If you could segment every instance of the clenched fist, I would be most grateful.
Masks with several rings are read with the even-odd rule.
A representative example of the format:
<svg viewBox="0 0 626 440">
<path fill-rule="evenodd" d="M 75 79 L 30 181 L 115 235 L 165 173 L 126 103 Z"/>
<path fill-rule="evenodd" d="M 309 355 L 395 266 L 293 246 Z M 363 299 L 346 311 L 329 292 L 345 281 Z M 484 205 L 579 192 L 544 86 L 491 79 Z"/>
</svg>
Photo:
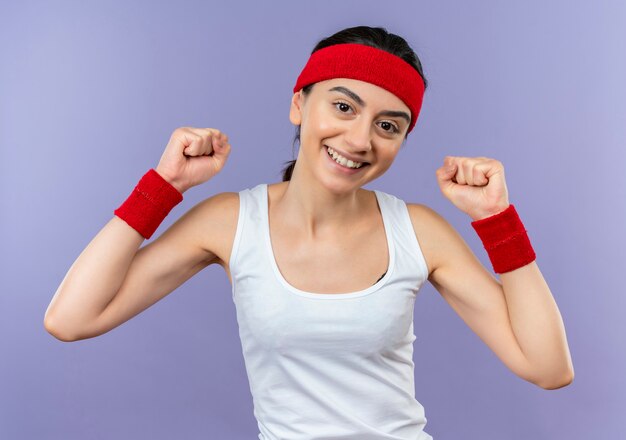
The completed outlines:
<svg viewBox="0 0 626 440">
<path fill-rule="evenodd" d="M 155 170 L 166 180 L 182 193 L 191 187 L 201 184 L 215 176 L 223 168 L 230 153 L 231 148 L 227 136 L 218 129 L 209 128 L 179 127 L 173 132 L 158 165 Z"/>
<path fill-rule="evenodd" d="M 508 191 L 505 180 L 503 163 L 495 159 L 484 157 L 469 157 L 448 156 L 444 157 L 444 165 L 436 170 L 437 180 L 443 195 L 447 198 L 458 208 L 470 216 L 474 221 L 494 215 L 506 209 L 509 205 Z"/>
</svg>

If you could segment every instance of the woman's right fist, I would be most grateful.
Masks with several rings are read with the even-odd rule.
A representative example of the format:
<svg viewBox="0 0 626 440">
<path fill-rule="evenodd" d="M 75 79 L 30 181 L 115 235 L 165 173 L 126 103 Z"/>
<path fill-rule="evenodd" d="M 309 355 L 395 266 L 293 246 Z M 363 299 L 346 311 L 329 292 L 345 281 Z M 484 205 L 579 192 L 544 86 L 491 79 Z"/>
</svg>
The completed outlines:
<svg viewBox="0 0 626 440">
<path fill-rule="evenodd" d="M 172 134 L 158 165 L 155 170 L 166 180 L 182 193 L 192 187 L 205 182 L 221 171 L 230 153 L 230 145 L 228 141 L 228 136 L 216 129 L 210 128 L 178 127 Z"/>
</svg>

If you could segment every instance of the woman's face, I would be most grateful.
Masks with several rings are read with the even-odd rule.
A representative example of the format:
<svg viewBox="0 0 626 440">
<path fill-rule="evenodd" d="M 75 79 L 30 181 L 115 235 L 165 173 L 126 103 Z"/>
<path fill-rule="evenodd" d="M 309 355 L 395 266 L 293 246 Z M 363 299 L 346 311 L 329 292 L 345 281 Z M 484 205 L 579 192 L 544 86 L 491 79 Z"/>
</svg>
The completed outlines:
<svg viewBox="0 0 626 440">
<path fill-rule="evenodd" d="M 305 97 L 299 92 L 294 94 L 291 104 L 290 119 L 294 125 L 300 125 L 300 149 L 296 165 L 304 168 L 319 180 L 339 190 L 360 187 L 381 175 L 391 166 L 401 146 L 410 122 L 411 113 L 407 105 L 395 95 L 385 89 L 364 81 L 344 78 L 335 78 L 316 83 L 309 94 Z M 330 147 L 341 155 L 363 163 L 359 169 L 348 169 L 336 163 L 330 156 L 326 147 Z"/>
</svg>

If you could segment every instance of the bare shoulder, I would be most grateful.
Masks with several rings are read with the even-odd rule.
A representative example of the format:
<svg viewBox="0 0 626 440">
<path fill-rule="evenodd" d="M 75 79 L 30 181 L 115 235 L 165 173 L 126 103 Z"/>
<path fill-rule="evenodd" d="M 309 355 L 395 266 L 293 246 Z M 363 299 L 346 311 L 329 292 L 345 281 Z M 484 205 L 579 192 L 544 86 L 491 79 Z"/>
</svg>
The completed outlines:
<svg viewBox="0 0 626 440">
<path fill-rule="evenodd" d="M 429 267 L 429 280 L 444 297 L 457 301 L 461 300 L 468 301 L 464 296 L 464 290 L 469 284 L 473 287 L 485 285 L 489 288 L 493 288 L 495 279 L 486 269 L 478 259 L 460 233 L 442 216 L 433 209 L 422 204 L 407 204 L 408 209 L 415 232 Z M 458 280 L 462 280 L 458 286 Z"/>
<path fill-rule="evenodd" d="M 189 212 L 197 211 L 195 226 L 194 228 L 201 246 L 205 251 L 213 256 L 212 263 L 217 263 L 223 266 L 228 262 L 233 239 L 236 231 L 240 205 L 238 192 L 222 192 L 209 197 L 195 205 Z"/>
<path fill-rule="evenodd" d="M 406 203 L 414 230 L 428 266 L 429 278 L 442 264 L 445 260 L 445 256 L 454 251 L 454 248 L 464 244 L 462 238 L 450 223 L 446 219 L 433 209 L 423 204 L 417 203 Z"/>
</svg>

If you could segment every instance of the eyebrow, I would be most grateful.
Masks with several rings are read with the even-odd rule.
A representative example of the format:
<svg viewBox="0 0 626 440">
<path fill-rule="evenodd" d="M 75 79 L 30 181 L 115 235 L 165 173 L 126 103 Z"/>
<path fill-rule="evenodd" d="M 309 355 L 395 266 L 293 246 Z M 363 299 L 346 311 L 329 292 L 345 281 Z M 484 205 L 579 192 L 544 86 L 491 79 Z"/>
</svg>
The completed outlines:
<svg viewBox="0 0 626 440">
<path fill-rule="evenodd" d="M 362 99 L 361 97 L 351 90 L 345 87 L 341 86 L 335 86 L 327 91 L 337 91 L 342 93 L 348 96 L 358 103 L 361 107 L 366 107 L 366 103 Z M 406 112 L 402 111 L 385 110 L 378 113 L 377 117 L 378 116 L 400 117 L 406 120 L 407 124 L 411 122 L 411 118 Z"/>
</svg>

